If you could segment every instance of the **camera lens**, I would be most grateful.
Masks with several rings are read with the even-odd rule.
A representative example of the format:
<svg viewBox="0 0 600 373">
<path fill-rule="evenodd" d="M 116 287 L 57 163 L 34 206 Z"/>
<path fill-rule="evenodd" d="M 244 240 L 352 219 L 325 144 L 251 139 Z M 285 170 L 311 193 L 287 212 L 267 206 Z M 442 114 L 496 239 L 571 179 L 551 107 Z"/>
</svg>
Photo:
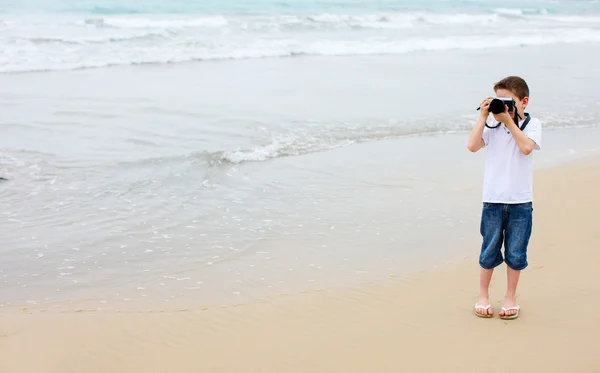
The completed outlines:
<svg viewBox="0 0 600 373">
<path fill-rule="evenodd" d="M 493 99 L 490 104 L 489 109 L 493 114 L 499 114 L 504 112 L 505 110 L 505 105 L 503 101 L 498 99 Z"/>
</svg>

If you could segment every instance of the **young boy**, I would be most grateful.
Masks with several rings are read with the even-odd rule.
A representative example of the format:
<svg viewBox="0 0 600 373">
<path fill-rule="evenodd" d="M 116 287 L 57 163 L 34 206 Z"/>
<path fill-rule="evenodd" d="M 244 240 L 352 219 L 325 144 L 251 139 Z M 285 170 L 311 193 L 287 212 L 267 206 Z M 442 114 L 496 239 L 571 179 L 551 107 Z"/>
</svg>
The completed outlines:
<svg viewBox="0 0 600 373">
<path fill-rule="evenodd" d="M 514 319 L 518 317 L 520 308 L 516 301 L 516 291 L 521 269 L 528 267 L 527 250 L 532 228 L 532 151 L 541 147 L 541 122 L 537 119 L 524 112 L 529 102 L 529 89 L 527 84 L 521 77 L 509 76 L 494 84 L 495 97 L 514 99 L 516 109 L 509 111 L 507 104 L 503 113 L 492 114 L 494 119 L 486 124 L 490 111 L 491 97 L 485 98 L 480 105 L 480 116 L 470 134 L 467 147 L 472 152 L 476 152 L 483 147 L 487 148 L 484 173 L 483 196 L 483 206 L 480 230 L 483 240 L 479 258 L 480 270 L 480 286 L 478 300 L 475 306 L 475 315 L 482 317 L 492 317 L 493 313 L 489 301 L 489 286 L 494 268 L 505 261 L 507 265 L 507 288 L 502 309 L 499 314 L 502 319 Z M 503 258 L 501 250 L 503 243 L 505 248 Z"/>
</svg>

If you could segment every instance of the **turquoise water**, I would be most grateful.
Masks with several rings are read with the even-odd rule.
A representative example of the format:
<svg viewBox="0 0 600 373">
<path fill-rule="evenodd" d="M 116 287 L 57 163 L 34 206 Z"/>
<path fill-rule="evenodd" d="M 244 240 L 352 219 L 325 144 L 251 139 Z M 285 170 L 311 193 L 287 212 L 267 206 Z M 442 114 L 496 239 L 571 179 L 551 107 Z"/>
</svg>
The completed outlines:
<svg viewBox="0 0 600 373">
<path fill-rule="evenodd" d="M 587 0 L 579 1 L 545 1 L 541 0 L 492 2 L 479 0 L 421 0 L 403 1 L 381 0 L 279 0 L 187 0 L 167 1 L 163 0 L 139 1 L 130 0 L 124 1 L 111 0 L 79 1 L 49 1 L 27 0 L 25 1 L 3 1 L 0 5 L 0 10 L 11 13 L 25 12 L 30 13 L 78 13 L 107 15 L 126 14 L 262 14 L 285 13 L 337 12 L 403 12 L 407 11 L 484 12 L 496 9 L 509 9 L 521 11 L 526 14 L 546 13 L 553 14 L 569 14 L 600 10 L 600 2 Z"/>
<path fill-rule="evenodd" d="M 459 49 L 469 50 L 546 45 L 600 43 L 600 3 L 588 1 L 506 1 L 499 3 L 454 0 L 442 1 L 324 1 L 270 1 L 264 0 L 236 1 L 50 1 L 29 1 L 4 3 L 0 15 L 0 73 L 85 69 L 129 65 L 168 64 L 212 60 L 282 58 L 302 56 L 345 56 L 396 55 L 417 52 L 435 52 Z"/>
</svg>

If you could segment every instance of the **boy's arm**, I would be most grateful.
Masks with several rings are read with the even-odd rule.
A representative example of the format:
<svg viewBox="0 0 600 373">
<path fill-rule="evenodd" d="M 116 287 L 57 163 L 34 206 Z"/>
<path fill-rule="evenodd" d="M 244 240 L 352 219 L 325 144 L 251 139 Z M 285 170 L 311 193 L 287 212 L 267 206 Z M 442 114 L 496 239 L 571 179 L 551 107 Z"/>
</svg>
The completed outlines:
<svg viewBox="0 0 600 373">
<path fill-rule="evenodd" d="M 483 134 L 485 129 L 485 125 L 489 114 L 489 106 L 491 101 L 491 97 L 486 97 L 480 104 L 480 116 L 470 134 L 468 142 L 467 147 L 471 152 L 476 152 L 485 146 L 485 142 L 483 138 Z"/>
<path fill-rule="evenodd" d="M 494 115 L 497 120 L 505 124 L 511 133 L 520 150 L 523 154 L 528 155 L 535 149 L 536 143 L 522 131 L 518 127 L 508 113 L 508 110 L 505 113 Z"/>
<path fill-rule="evenodd" d="M 514 139 L 522 153 L 529 155 L 534 149 L 536 144 L 533 140 L 523 133 L 511 118 L 506 124 Z"/>
<path fill-rule="evenodd" d="M 485 143 L 483 139 L 483 134 L 485 127 L 486 121 L 486 117 L 480 116 L 470 134 L 468 142 L 467 147 L 471 152 L 476 152 L 485 146 Z"/>
</svg>

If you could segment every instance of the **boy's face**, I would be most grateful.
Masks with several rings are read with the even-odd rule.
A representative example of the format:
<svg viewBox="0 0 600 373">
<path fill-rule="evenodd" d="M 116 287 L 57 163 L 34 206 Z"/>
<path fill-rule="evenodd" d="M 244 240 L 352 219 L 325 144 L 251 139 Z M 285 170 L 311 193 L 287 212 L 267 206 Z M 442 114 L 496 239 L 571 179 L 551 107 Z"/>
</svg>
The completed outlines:
<svg viewBox="0 0 600 373">
<path fill-rule="evenodd" d="M 524 97 L 522 101 L 511 91 L 504 89 L 498 89 L 496 92 L 496 96 L 500 98 L 511 98 L 516 102 L 516 106 L 518 110 L 519 113 L 524 113 L 525 108 L 527 107 L 528 101 L 528 97 Z M 512 111 L 508 112 L 512 115 L 515 113 Z"/>
</svg>

